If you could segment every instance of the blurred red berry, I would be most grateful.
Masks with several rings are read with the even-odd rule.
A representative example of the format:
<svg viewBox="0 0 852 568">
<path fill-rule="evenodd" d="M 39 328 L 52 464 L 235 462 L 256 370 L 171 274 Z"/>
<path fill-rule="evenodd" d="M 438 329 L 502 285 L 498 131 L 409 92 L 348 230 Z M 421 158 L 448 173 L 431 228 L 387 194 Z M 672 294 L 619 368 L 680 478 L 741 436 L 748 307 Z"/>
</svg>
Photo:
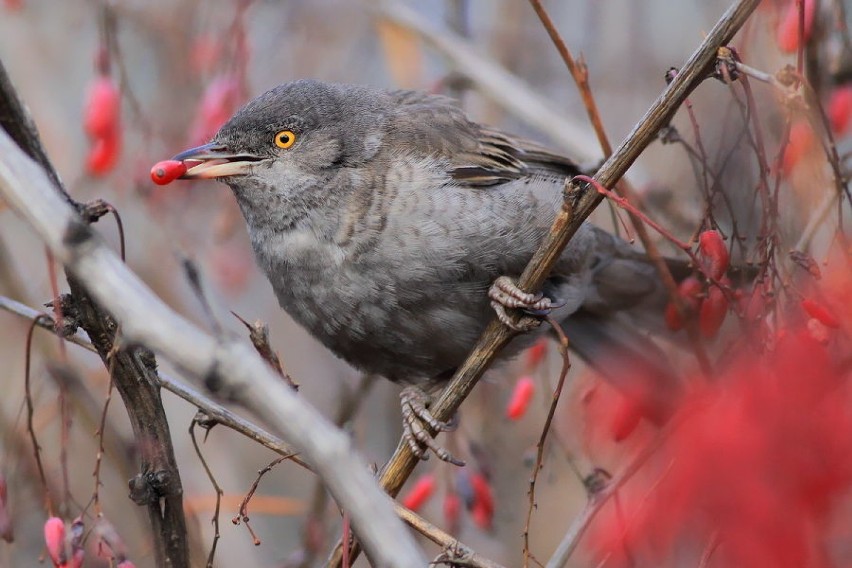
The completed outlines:
<svg viewBox="0 0 852 568">
<path fill-rule="evenodd" d="M 99 176 L 108 173 L 116 164 L 120 155 L 121 145 L 121 140 L 120 135 L 116 133 L 115 135 L 95 139 L 87 157 L 86 164 L 87 171 L 92 175 Z"/>
<path fill-rule="evenodd" d="M 763 342 L 743 340 L 729 348 L 711 380 L 683 377 L 691 386 L 661 436 L 649 444 L 655 451 L 619 491 L 617 504 L 602 508 L 589 531 L 588 545 L 609 567 L 699 565 L 710 543 L 717 542 L 711 566 L 829 567 L 849 565 L 848 529 L 852 479 L 852 388 L 847 349 L 823 349 L 831 330 L 815 316 L 805 322 L 793 313 L 779 317 L 772 350 L 763 349 Z M 844 268 L 825 272 L 820 292 L 836 309 L 830 312 L 824 305 L 802 302 L 808 313 L 828 312 L 842 329 L 852 318 L 852 274 Z M 608 427 L 607 415 L 589 415 L 593 419 L 605 421 L 597 429 Z M 754 297 L 763 297 L 764 286 L 757 285 Z M 832 338 L 840 346 L 845 339 L 836 333 Z"/>
<path fill-rule="evenodd" d="M 678 294 L 685 304 L 687 308 L 697 312 L 700 302 L 700 297 L 703 287 L 700 281 L 695 276 L 689 276 L 682 281 L 678 287 Z M 678 331 L 684 327 L 684 316 L 689 317 L 689 314 L 681 315 L 674 303 L 669 302 L 665 308 L 664 319 L 667 327 L 673 331 Z"/>
<path fill-rule="evenodd" d="M 83 123 L 85 131 L 92 138 L 100 138 L 109 137 L 115 134 L 119 127 L 121 96 L 118 88 L 109 76 L 99 76 L 90 85 L 84 110 L 84 118 Z"/>
<path fill-rule="evenodd" d="M 226 74 L 215 78 L 208 86 L 197 109 L 193 124 L 191 137 L 193 144 L 201 144 L 209 141 L 224 123 L 234 114 L 242 99 L 239 80 L 234 75 Z"/>
<path fill-rule="evenodd" d="M 729 304 L 727 299 L 721 289 L 715 286 L 711 286 L 706 297 L 701 304 L 699 312 L 699 329 L 703 337 L 708 338 L 714 338 L 717 334 L 727 316 Z"/>
<path fill-rule="evenodd" d="M 620 442 L 626 439 L 634 432 L 640 421 L 643 415 L 641 406 L 635 398 L 631 397 L 619 397 L 616 408 L 612 416 L 612 421 L 610 429 L 612 434 L 612 440 L 615 442 Z"/>
<path fill-rule="evenodd" d="M 3 0 L 3 4 L 6 9 L 10 12 L 15 12 L 20 11 L 23 7 L 23 0 Z"/>
<path fill-rule="evenodd" d="M 493 523 L 493 510 L 489 509 L 483 502 L 475 502 L 471 512 L 471 517 L 476 525 L 483 530 L 491 530 Z"/>
<path fill-rule="evenodd" d="M 806 121 L 802 120 L 792 124 L 789 136 L 789 140 L 784 152 L 781 165 L 782 170 L 785 174 L 789 174 L 816 145 L 816 138 L 811 127 Z"/>
<path fill-rule="evenodd" d="M 779 23 L 776 36 L 777 42 L 781 50 L 788 53 L 796 52 L 799 47 L 799 1 L 795 0 L 788 0 L 786 9 Z M 816 6 L 816 0 L 803 0 L 804 20 L 804 28 L 803 43 L 807 43 L 812 30 Z"/>
<path fill-rule="evenodd" d="M 89 89 L 84 110 L 83 123 L 84 128 L 92 142 L 86 161 L 86 168 L 89 174 L 99 176 L 108 173 L 117 163 L 121 149 L 120 107 L 121 103 L 120 91 L 108 75 L 100 75 L 94 80 Z"/>
<path fill-rule="evenodd" d="M 193 41 L 190 50 L 190 54 L 189 58 L 190 66 L 195 73 L 202 75 L 209 73 L 220 60 L 222 53 L 222 43 L 217 37 L 210 35 L 196 37 Z"/>
<path fill-rule="evenodd" d="M 769 288 L 768 284 L 762 283 L 756 283 L 750 294 L 742 296 L 740 300 L 740 307 L 745 317 L 746 321 L 753 323 L 763 318 L 771 306 L 772 302 L 770 296 Z"/>
<path fill-rule="evenodd" d="M 506 408 L 506 417 L 512 420 L 517 420 L 521 418 L 525 415 L 535 390 L 535 382 L 532 377 L 526 375 L 521 377 L 517 380 L 508 404 Z"/>
<path fill-rule="evenodd" d="M 474 499 L 471 508 L 471 514 L 474 521 L 480 528 L 487 530 L 491 528 L 492 524 L 494 509 L 494 504 L 493 495 L 490 484 L 486 477 L 481 472 L 477 472 L 470 475 L 470 480 L 473 492 Z"/>
<path fill-rule="evenodd" d="M 44 536 L 46 548 L 51 559 L 55 567 L 65 565 L 67 561 L 65 546 L 65 524 L 63 520 L 57 517 L 51 517 L 45 522 L 44 529 Z"/>
<path fill-rule="evenodd" d="M 443 512 L 446 529 L 450 534 L 455 534 L 458 530 L 462 501 L 459 495 L 454 491 L 450 490 L 445 494 L 443 505 Z"/>
<path fill-rule="evenodd" d="M 721 279 L 729 267 L 730 258 L 728 250 L 720 234 L 715 230 L 708 230 L 701 233 L 699 240 L 698 249 L 707 271 L 713 279 Z"/>
<path fill-rule="evenodd" d="M 827 113 L 830 123 L 832 132 L 835 136 L 840 137 L 844 135 L 852 124 L 852 85 L 847 84 L 836 88 L 831 93 L 827 107 Z"/>
<path fill-rule="evenodd" d="M 7 505 L 7 484 L 5 476 L 0 472 L 0 538 L 9 543 L 13 542 L 14 540 L 13 528 Z"/>
<path fill-rule="evenodd" d="M 434 474 L 429 473 L 424 475 L 419 478 L 401 500 L 403 506 L 413 511 L 418 511 L 432 495 L 436 485 L 436 480 Z"/>
<path fill-rule="evenodd" d="M 154 165 L 151 169 L 150 176 L 153 182 L 159 185 L 165 185 L 170 183 L 186 173 L 187 167 L 183 161 L 165 160 Z"/>
<path fill-rule="evenodd" d="M 804 299 L 800 302 L 802 307 L 808 315 L 817 320 L 826 326 L 835 329 L 840 327 L 840 323 L 830 311 L 823 305 L 811 299 Z"/>
<path fill-rule="evenodd" d="M 526 368 L 529 370 L 535 369 L 543 360 L 547 354 L 548 346 L 548 340 L 545 338 L 541 338 L 535 342 L 532 346 L 527 349 L 526 354 Z"/>
</svg>

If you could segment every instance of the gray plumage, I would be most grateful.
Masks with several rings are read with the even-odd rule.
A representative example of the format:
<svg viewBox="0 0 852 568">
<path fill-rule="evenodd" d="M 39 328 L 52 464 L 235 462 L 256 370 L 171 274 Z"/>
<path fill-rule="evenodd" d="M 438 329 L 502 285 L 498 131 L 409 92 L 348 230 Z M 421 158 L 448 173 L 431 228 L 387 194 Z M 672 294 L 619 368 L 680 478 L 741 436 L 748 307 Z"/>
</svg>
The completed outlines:
<svg viewBox="0 0 852 568">
<path fill-rule="evenodd" d="M 358 86 L 301 81 L 281 85 L 251 101 L 225 124 L 208 147 L 245 163 L 239 174 L 219 178 L 232 188 L 246 221 L 257 261 L 270 281 L 282 308 L 332 351 L 356 367 L 402 383 L 432 385 L 448 377 L 461 362 L 494 314 L 486 292 L 501 274 L 517 278 L 547 232 L 561 203 L 565 179 L 580 172 L 574 163 L 533 143 L 472 122 L 448 98 L 409 91 L 389 91 Z M 573 346 L 592 359 L 601 355 L 605 345 L 632 344 L 637 353 L 651 348 L 635 329 L 625 330 L 620 314 L 630 312 L 660 318 L 663 296 L 653 269 L 643 256 L 618 238 L 585 224 L 568 245 L 544 291 L 565 303 L 553 313 L 566 323 Z M 296 142 L 284 150 L 273 143 L 276 132 L 284 130 L 295 132 Z M 517 337 L 506 354 L 514 353 L 534 340 L 537 332 Z"/>
</svg>

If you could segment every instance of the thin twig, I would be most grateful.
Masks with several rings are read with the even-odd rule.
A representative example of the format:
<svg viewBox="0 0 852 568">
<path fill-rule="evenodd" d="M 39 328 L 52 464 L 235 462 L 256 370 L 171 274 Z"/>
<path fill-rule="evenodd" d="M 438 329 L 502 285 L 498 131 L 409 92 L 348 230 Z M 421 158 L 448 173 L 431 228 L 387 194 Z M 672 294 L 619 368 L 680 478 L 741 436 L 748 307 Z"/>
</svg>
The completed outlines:
<svg viewBox="0 0 852 568">
<path fill-rule="evenodd" d="M 54 508 L 49 487 L 40 454 L 41 449 L 36 436 L 34 422 L 34 406 L 31 388 L 31 349 L 33 333 L 36 326 L 43 321 L 52 322 L 51 317 L 44 314 L 39 314 L 32 322 L 28 329 L 25 347 L 25 368 L 24 375 L 25 397 L 27 412 L 27 430 L 30 436 L 33 448 L 34 455 L 39 475 L 45 495 L 45 502 L 49 516 L 54 516 Z"/>
<path fill-rule="evenodd" d="M 96 515 L 99 516 L 103 513 L 100 504 L 99 492 L 101 484 L 100 476 L 102 463 L 105 450 L 104 441 L 106 430 L 106 423 L 114 386 L 112 378 L 114 370 L 114 359 L 110 358 L 110 362 L 108 388 L 106 398 L 104 402 L 96 435 L 98 442 L 98 448 L 96 453 L 95 466 L 92 475 L 94 479 L 94 485 L 92 497 L 92 503 Z"/>
<path fill-rule="evenodd" d="M 189 434 L 195 451 L 216 494 L 215 506 L 213 516 L 211 522 L 214 528 L 214 532 L 213 541 L 208 555 L 206 564 L 207 568 L 213 568 L 213 562 L 220 537 L 220 526 L 219 521 L 221 502 L 224 492 L 218 483 L 209 465 L 204 457 L 197 440 L 195 433 L 195 428 L 200 422 L 197 414 L 191 422 L 189 429 Z"/>
<path fill-rule="evenodd" d="M 250 525 L 250 518 L 248 514 L 248 505 L 256 491 L 263 476 L 279 464 L 289 458 L 289 456 L 279 456 L 263 468 L 257 472 L 257 475 L 241 503 L 239 507 L 238 514 L 232 520 L 232 524 L 239 525 L 241 521 L 246 527 L 252 537 L 254 546 L 259 546 L 261 541 L 253 530 Z"/>
<path fill-rule="evenodd" d="M 530 554 L 529 539 L 530 528 L 533 510 L 536 506 L 535 491 L 538 475 L 543 466 L 544 453 L 547 436 L 550 431 L 552 423 L 563 389 L 568 372 L 571 366 L 569 355 L 569 341 L 559 323 L 548 315 L 547 320 L 557 337 L 562 358 L 562 364 L 556 387 L 553 392 L 550 407 L 537 444 L 537 454 L 528 488 L 529 504 L 523 533 L 524 545 L 523 551 L 524 559 L 524 567 L 527 567 Z"/>
<path fill-rule="evenodd" d="M 576 62 L 539 0 L 529 0 L 533 6 L 576 83 L 606 159 L 612 155 L 612 147 L 607 136 L 588 81 L 588 70 L 584 64 Z M 640 216 L 628 210 L 631 221 L 649 259 L 656 270 L 669 295 L 669 299 L 676 307 L 682 316 L 686 316 L 687 307 L 678 291 L 678 287 L 664 258 L 644 225 Z M 711 369 L 708 357 L 701 341 L 696 322 L 689 318 L 686 327 L 687 335 L 693 352 L 704 374 L 709 375 Z M 615 184 L 616 191 L 638 206 L 640 202 L 635 191 L 626 179 L 618 179 Z M 613 219 L 615 215 L 614 208 L 610 205 Z M 619 226 L 613 222 L 617 232 Z"/>
</svg>

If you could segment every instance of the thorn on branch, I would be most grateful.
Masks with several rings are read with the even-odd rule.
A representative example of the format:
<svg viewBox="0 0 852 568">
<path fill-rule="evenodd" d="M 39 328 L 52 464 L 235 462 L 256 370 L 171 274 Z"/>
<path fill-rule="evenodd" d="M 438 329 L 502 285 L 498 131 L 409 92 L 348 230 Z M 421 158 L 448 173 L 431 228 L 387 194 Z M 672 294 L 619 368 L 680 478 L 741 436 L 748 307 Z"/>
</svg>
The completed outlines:
<svg viewBox="0 0 852 568">
<path fill-rule="evenodd" d="M 132 501 L 138 505 L 143 506 L 159 502 L 161 498 L 177 494 L 173 486 L 172 477 L 168 471 L 164 470 L 154 472 L 140 473 L 129 480 L 128 484 L 130 492 L 129 496 Z"/>
<path fill-rule="evenodd" d="M 268 325 L 260 320 L 250 323 L 233 311 L 231 312 L 249 331 L 249 338 L 256 350 L 260 355 L 285 381 L 289 386 L 295 390 L 299 390 L 299 385 L 284 371 L 278 355 L 273 349 L 270 342 Z"/>
</svg>

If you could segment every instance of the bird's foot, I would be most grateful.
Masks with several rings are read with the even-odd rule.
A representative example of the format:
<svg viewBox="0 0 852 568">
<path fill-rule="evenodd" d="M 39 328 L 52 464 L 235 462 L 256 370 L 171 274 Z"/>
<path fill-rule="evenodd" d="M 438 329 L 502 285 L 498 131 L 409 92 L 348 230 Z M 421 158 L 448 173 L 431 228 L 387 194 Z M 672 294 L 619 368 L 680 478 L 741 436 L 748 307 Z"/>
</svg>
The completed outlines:
<svg viewBox="0 0 852 568">
<path fill-rule="evenodd" d="M 400 394 L 403 420 L 403 436 L 415 456 L 422 460 L 427 460 L 432 452 L 440 459 L 458 466 L 463 466 L 465 462 L 454 457 L 449 451 L 437 444 L 430 433 L 429 428 L 436 432 L 453 430 L 453 425 L 436 419 L 428 410 L 429 396 L 422 390 L 415 386 L 406 386 Z"/>
<path fill-rule="evenodd" d="M 558 307 L 563 304 L 554 301 L 540 293 L 536 294 L 527 293 L 520 289 L 512 278 L 505 276 L 500 276 L 494 282 L 488 292 L 492 307 L 501 323 L 518 332 L 527 332 L 538 327 L 541 323 L 541 317 L 547 315 L 554 308 Z M 515 321 L 509 317 L 506 309 L 519 309 L 528 314 Z"/>
</svg>

